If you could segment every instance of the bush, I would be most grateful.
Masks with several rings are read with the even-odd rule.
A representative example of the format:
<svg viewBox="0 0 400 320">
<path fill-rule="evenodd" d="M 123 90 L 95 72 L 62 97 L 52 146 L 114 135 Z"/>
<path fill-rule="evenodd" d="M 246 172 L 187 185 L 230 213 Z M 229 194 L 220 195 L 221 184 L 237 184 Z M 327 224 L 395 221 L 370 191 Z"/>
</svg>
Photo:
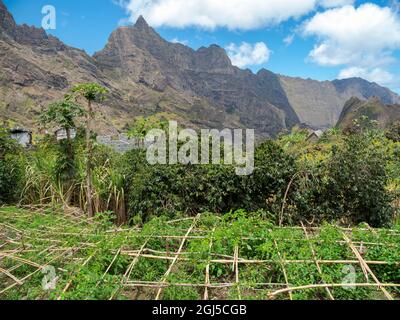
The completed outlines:
<svg viewBox="0 0 400 320">
<path fill-rule="evenodd" d="M 276 208 L 283 196 L 285 189 L 295 170 L 294 160 L 283 151 L 275 142 L 267 141 L 257 148 L 255 159 L 255 170 L 252 176 L 237 176 L 234 166 L 226 165 L 148 165 L 145 157 L 145 153 L 140 151 L 132 151 L 126 157 L 126 170 L 129 212 L 139 217 L 142 221 L 146 221 L 152 216 L 167 215 L 171 216 L 178 212 L 185 214 L 193 214 L 205 211 L 220 213 L 225 213 L 231 210 L 243 209 L 254 211 L 261 209 L 272 210 Z M 269 202 L 265 200 L 274 197 L 276 201 Z"/>
<path fill-rule="evenodd" d="M 392 125 L 386 133 L 386 137 L 394 142 L 400 142 L 400 122 L 396 122 L 396 123 Z"/>
<path fill-rule="evenodd" d="M 23 174 L 22 159 L 20 156 L 21 149 L 15 141 L 9 138 L 9 132 L 4 128 L 0 128 L 0 203 L 13 203 L 17 201 L 21 191 L 22 187 Z"/>
<path fill-rule="evenodd" d="M 241 203 L 240 199 L 244 192 L 240 185 L 241 178 L 236 176 L 234 167 L 228 166 L 214 166 L 168 165 L 169 166 L 158 165 L 152 166 L 144 164 L 133 174 L 127 175 L 131 177 L 128 183 L 128 191 L 129 211 L 134 214 L 140 216 L 142 221 L 146 221 L 153 216 L 167 215 L 172 217 L 175 213 L 190 214 L 194 214 L 201 211 L 224 212 L 228 211 Z"/>
<path fill-rule="evenodd" d="M 293 177 L 299 169 L 295 162 L 295 158 L 287 153 L 274 141 L 268 140 L 256 148 L 255 155 L 255 169 L 253 175 L 246 177 L 247 182 L 245 191 L 246 195 L 246 204 L 245 208 L 249 211 L 256 211 L 260 209 L 265 209 L 269 211 L 278 212 L 280 211 L 286 190 Z"/>
<path fill-rule="evenodd" d="M 391 207 L 391 198 L 386 190 L 388 182 L 388 177 L 386 171 L 386 161 L 385 154 L 379 147 L 379 146 L 369 139 L 363 134 L 348 137 L 345 141 L 344 149 L 334 150 L 332 158 L 327 165 L 329 169 L 328 174 L 328 183 L 326 184 L 325 197 L 327 198 L 333 217 L 338 218 L 346 218 L 356 224 L 363 222 L 367 222 L 374 227 L 380 227 L 389 225 L 393 219 L 393 211 Z"/>
<path fill-rule="evenodd" d="M 327 167 L 326 163 L 319 163 L 314 166 L 307 166 L 294 182 L 292 187 L 293 191 L 289 195 L 288 203 L 284 221 L 293 224 L 299 224 L 306 221 L 317 224 L 326 221 L 330 221 L 335 219 L 328 200 L 329 195 L 326 176 L 327 176 L 329 170 Z"/>
</svg>

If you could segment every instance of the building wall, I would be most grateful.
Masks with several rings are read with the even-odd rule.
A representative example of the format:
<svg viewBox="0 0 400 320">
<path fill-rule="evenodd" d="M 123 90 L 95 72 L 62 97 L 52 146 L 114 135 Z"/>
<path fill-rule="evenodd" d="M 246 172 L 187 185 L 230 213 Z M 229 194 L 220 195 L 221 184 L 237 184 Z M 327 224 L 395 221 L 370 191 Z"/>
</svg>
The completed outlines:
<svg viewBox="0 0 400 320">
<path fill-rule="evenodd" d="M 23 132 L 21 133 L 13 133 L 11 134 L 11 138 L 15 140 L 20 144 L 25 147 L 29 146 L 31 143 L 31 134 L 27 132 Z"/>
<path fill-rule="evenodd" d="M 97 142 L 100 144 L 110 147 L 116 151 L 122 153 L 137 149 L 143 149 L 145 148 L 143 139 L 128 138 L 125 134 L 121 134 L 117 136 L 97 136 Z"/>
<path fill-rule="evenodd" d="M 65 129 L 59 129 L 61 130 L 57 130 L 55 134 L 58 141 L 61 140 L 67 139 L 67 133 Z M 73 139 L 76 137 L 76 131 L 75 129 L 71 129 L 70 132 L 70 138 Z"/>
</svg>

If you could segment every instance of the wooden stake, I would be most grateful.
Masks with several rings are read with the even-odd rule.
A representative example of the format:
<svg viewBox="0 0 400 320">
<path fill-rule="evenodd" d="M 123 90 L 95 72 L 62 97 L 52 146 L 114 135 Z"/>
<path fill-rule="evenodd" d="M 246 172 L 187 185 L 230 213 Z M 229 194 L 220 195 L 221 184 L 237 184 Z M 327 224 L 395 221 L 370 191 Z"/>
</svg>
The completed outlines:
<svg viewBox="0 0 400 320">
<path fill-rule="evenodd" d="M 384 294 L 387 299 L 390 300 L 394 300 L 392 296 L 389 293 L 382 285 L 370 268 L 358 251 L 354 246 L 351 241 L 346 235 L 343 231 L 343 237 L 348 244 L 351 249 L 358 259 L 362 268 L 367 271 Z"/>
<path fill-rule="evenodd" d="M 193 222 L 191 226 L 188 230 L 186 234 L 181 243 L 177 253 L 173 259 L 173 260 L 165 274 L 164 273 L 163 280 L 160 282 L 163 284 L 165 283 L 168 277 L 172 270 L 172 269 L 179 257 L 179 255 L 183 248 L 188 236 L 194 228 L 197 221 L 200 217 L 200 214 L 198 214 L 193 220 Z M 155 300 L 159 300 L 160 297 L 162 292 L 162 288 L 159 288 Z"/>
</svg>

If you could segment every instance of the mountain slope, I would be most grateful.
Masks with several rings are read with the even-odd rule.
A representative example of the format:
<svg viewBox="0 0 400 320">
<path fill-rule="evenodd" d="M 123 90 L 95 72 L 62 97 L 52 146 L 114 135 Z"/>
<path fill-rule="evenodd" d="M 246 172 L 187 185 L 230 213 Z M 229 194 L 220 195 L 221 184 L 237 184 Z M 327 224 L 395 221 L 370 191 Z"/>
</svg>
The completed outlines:
<svg viewBox="0 0 400 320">
<path fill-rule="evenodd" d="M 384 103 L 391 104 L 400 103 L 400 98 L 388 89 L 367 81 L 360 78 L 355 78 L 340 80 L 319 82 L 319 81 L 279 76 L 280 81 L 286 93 L 290 103 L 299 117 L 301 122 L 317 129 L 325 129 L 334 126 L 338 120 L 344 105 L 351 97 L 356 97 L 362 100 L 366 100 L 375 96 L 379 97 Z"/>
<path fill-rule="evenodd" d="M 395 105 L 387 104 L 383 103 L 378 97 L 374 97 L 366 101 L 363 101 L 355 97 L 353 97 L 347 101 L 340 116 L 337 126 L 340 128 L 345 129 L 351 127 L 354 121 L 364 116 L 368 117 L 369 120 L 374 120 L 378 122 L 379 127 L 383 128 L 387 128 L 391 126 L 394 122 L 400 121 L 400 104 Z"/>
<path fill-rule="evenodd" d="M 140 83 L 158 92 L 163 92 L 169 89 L 189 99 L 196 97 L 218 111 L 222 126 L 238 125 L 257 129 L 259 135 L 267 136 L 277 134 L 280 130 L 290 127 L 299 122 L 297 116 L 285 98 L 285 93 L 281 90 L 281 96 L 276 99 L 262 86 L 258 77 L 250 72 L 241 70 L 233 66 L 224 49 L 215 45 L 195 51 L 182 45 L 169 43 L 163 39 L 151 28 L 147 24 L 142 17 L 133 27 L 122 27 L 113 32 L 104 50 L 93 55 L 97 63 L 104 73 L 115 79 L 124 79 L 129 82 Z"/>
<path fill-rule="evenodd" d="M 345 102 L 353 95 L 365 100 L 375 95 L 388 103 L 396 103 L 400 98 L 387 89 L 360 79 L 355 79 L 321 82 L 281 76 L 263 69 L 256 74 L 233 66 L 224 49 L 214 45 L 196 50 L 179 44 L 170 43 L 161 38 L 141 17 L 134 26 L 120 27 L 111 34 L 105 48 L 91 57 L 81 50 L 69 47 L 41 29 L 24 25 L 18 26 L 4 5 L 0 0 L 0 106 L 0 119 L 12 119 L 35 130 L 34 120 L 42 107 L 50 102 L 63 96 L 71 85 L 80 82 L 97 82 L 109 88 L 110 94 L 97 113 L 97 132 L 114 132 L 124 129 L 136 116 L 157 114 L 165 118 L 178 120 L 182 125 L 197 128 L 255 128 L 257 136 L 266 137 L 275 136 L 281 131 L 301 123 L 317 128 L 325 128 L 335 125 Z"/>
</svg>

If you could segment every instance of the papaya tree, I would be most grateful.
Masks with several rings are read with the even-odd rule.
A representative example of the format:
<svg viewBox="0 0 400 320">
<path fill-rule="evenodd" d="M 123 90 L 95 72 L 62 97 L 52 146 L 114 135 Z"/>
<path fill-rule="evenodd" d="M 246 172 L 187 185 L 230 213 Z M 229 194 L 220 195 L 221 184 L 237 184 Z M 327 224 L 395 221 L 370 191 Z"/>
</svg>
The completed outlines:
<svg viewBox="0 0 400 320">
<path fill-rule="evenodd" d="M 87 213 L 89 217 L 94 217 L 93 196 L 93 188 L 92 165 L 93 152 L 92 131 L 92 123 L 94 116 L 93 107 L 93 103 L 103 101 L 106 94 L 107 94 L 108 90 L 98 84 L 94 83 L 82 83 L 84 84 L 79 84 L 73 87 L 71 91 L 77 99 L 81 98 L 85 99 L 87 103 L 86 122 L 86 145 L 87 151 L 86 174 L 86 185 L 87 207 Z"/>
<path fill-rule="evenodd" d="M 64 181 L 73 181 L 75 174 L 75 157 L 71 135 L 72 130 L 77 128 L 76 119 L 85 116 L 85 111 L 83 107 L 76 103 L 68 95 L 62 100 L 52 103 L 40 114 L 39 119 L 40 124 L 45 126 L 50 125 L 55 126 L 66 131 L 66 140 L 60 142 L 61 152 L 58 164 L 58 175 L 63 178 Z"/>
</svg>

